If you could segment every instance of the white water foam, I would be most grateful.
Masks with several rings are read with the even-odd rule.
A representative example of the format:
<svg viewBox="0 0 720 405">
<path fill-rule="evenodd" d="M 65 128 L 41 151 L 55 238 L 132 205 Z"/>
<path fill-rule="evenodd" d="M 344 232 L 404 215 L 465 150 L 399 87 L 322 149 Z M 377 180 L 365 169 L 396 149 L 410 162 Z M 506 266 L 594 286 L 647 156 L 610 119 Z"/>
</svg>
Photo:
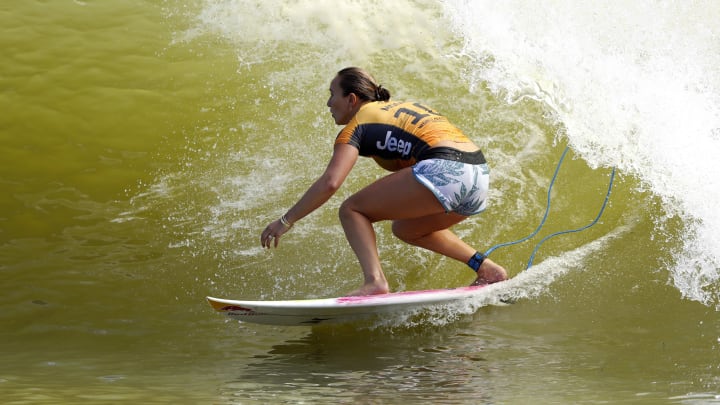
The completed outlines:
<svg viewBox="0 0 720 405">
<path fill-rule="evenodd" d="M 323 64 L 327 62 L 331 64 L 330 70 L 342 68 L 345 62 L 355 65 L 365 65 L 371 57 L 381 52 L 395 58 L 394 63 L 403 57 L 402 53 L 390 55 L 393 51 L 404 49 L 415 50 L 414 55 L 420 50 L 437 57 L 436 50 L 441 49 L 444 42 L 452 39 L 451 33 L 444 30 L 439 33 L 434 28 L 442 18 L 436 2 L 428 0 L 400 0 L 384 3 L 380 6 L 364 1 L 340 2 L 329 0 L 268 1 L 254 2 L 235 0 L 206 0 L 202 10 L 198 16 L 195 27 L 183 33 L 177 40 L 185 41 L 208 34 L 216 35 L 235 43 L 243 44 L 257 52 L 244 52 L 238 55 L 239 63 L 249 65 L 276 60 L 278 72 L 291 67 L 295 62 L 284 57 L 298 47 L 302 50 L 308 62 Z M 413 58 L 402 59 L 405 69 L 420 73 L 423 65 L 417 60 L 413 65 Z M 297 67 L 306 72 L 309 63 Z M 326 75 L 327 66 L 322 66 Z"/>
<path fill-rule="evenodd" d="M 715 285 L 720 277 L 720 211 L 714 206 L 720 198 L 720 165 L 717 156 L 720 151 L 720 27 L 720 3 L 709 1 L 692 2 L 659 2 L 641 0 L 618 3 L 579 3 L 572 0 L 547 2 L 508 1 L 504 2 L 447 0 L 443 2 L 457 32 L 465 40 L 464 53 L 478 61 L 471 75 L 511 102 L 527 96 L 540 100 L 551 108 L 566 129 L 569 145 L 592 166 L 613 166 L 640 179 L 646 188 L 662 199 L 669 215 L 680 215 L 688 226 L 682 237 L 685 248 L 674 257 L 676 261 L 671 271 L 675 285 L 686 297 L 708 304 L 718 304 L 720 295 Z"/>
</svg>

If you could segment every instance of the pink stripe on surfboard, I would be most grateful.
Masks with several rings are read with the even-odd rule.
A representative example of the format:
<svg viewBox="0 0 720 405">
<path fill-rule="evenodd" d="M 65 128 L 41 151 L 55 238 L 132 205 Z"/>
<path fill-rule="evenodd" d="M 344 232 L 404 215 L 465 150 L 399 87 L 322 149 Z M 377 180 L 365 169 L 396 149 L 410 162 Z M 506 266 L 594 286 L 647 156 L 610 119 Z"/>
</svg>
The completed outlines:
<svg viewBox="0 0 720 405">
<path fill-rule="evenodd" d="M 437 293 L 458 292 L 458 293 L 474 291 L 485 287 L 484 285 L 482 286 L 477 286 L 461 287 L 449 289 L 436 289 L 430 290 L 408 291 L 376 295 L 356 296 L 350 296 L 340 297 L 336 299 L 336 303 L 355 303 L 367 301 L 373 301 L 390 299 L 394 297 L 402 296 L 425 295 L 431 296 Z"/>
</svg>

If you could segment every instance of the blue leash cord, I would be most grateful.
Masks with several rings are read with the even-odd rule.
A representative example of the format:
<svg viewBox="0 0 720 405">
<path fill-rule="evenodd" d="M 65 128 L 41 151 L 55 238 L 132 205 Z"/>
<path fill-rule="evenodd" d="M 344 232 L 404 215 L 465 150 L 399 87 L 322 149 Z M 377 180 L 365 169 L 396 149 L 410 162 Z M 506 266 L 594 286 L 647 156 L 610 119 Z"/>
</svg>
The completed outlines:
<svg viewBox="0 0 720 405">
<path fill-rule="evenodd" d="M 484 254 L 486 257 L 495 250 L 499 248 L 514 245 L 528 240 L 536 235 L 544 225 L 548 217 L 551 205 L 551 190 L 556 180 L 563 161 L 570 147 L 566 147 L 561 156 L 556 167 L 553 177 L 548 188 L 546 208 L 545 213 L 538 227 L 529 235 L 516 241 L 503 243 L 494 246 L 488 249 Z M 531 267 L 535 256 L 541 245 L 547 240 L 558 235 L 577 232 L 584 230 L 594 225 L 598 222 L 608 203 L 614 180 L 616 170 L 613 166 L 607 192 L 604 201 L 598 214 L 594 220 L 589 224 L 576 229 L 562 231 L 554 233 L 543 238 L 535 247 L 530 257 L 526 270 Z"/>
<path fill-rule="evenodd" d="M 614 180 L 616 170 L 614 166 L 611 173 L 608 189 L 604 201 L 598 214 L 594 220 L 589 224 L 579 228 L 570 230 L 560 231 L 547 236 L 540 241 L 535 247 L 532 253 L 526 268 L 526 271 L 532 264 L 536 253 L 542 244 L 547 240 L 553 237 L 563 234 L 578 232 L 582 231 L 594 225 L 598 222 L 608 203 L 612 187 Z"/>
</svg>

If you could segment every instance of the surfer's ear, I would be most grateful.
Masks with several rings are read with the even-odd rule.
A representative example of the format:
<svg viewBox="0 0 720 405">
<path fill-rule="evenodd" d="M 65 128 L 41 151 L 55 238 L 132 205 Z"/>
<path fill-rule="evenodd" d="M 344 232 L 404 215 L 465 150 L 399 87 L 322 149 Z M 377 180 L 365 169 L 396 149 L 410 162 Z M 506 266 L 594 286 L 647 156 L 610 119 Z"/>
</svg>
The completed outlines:
<svg viewBox="0 0 720 405">
<path fill-rule="evenodd" d="M 351 105 L 351 106 L 355 107 L 358 103 L 360 100 L 360 99 L 355 93 L 351 93 L 348 95 L 348 99 Z"/>
</svg>

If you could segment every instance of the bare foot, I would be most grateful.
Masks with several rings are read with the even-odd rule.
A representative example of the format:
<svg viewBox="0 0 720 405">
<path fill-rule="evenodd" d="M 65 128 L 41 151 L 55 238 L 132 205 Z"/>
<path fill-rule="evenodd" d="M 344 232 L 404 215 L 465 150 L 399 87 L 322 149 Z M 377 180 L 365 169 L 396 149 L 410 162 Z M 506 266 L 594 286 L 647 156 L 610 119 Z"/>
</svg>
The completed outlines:
<svg viewBox="0 0 720 405">
<path fill-rule="evenodd" d="M 389 292 L 389 288 L 386 282 L 382 283 L 374 284 L 365 284 L 360 288 L 346 295 L 347 296 L 365 296 L 372 295 L 385 294 Z"/>
<path fill-rule="evenodd" d="M 504 268 L 494 262 L 487 257 L 483 262 L 481 266 L 478 271 L 478 275 L 476 279 L 470 286 L 478 286 L 490 284 L 502 281 L 507 280 L 507 273 Z"/>
</svg>

